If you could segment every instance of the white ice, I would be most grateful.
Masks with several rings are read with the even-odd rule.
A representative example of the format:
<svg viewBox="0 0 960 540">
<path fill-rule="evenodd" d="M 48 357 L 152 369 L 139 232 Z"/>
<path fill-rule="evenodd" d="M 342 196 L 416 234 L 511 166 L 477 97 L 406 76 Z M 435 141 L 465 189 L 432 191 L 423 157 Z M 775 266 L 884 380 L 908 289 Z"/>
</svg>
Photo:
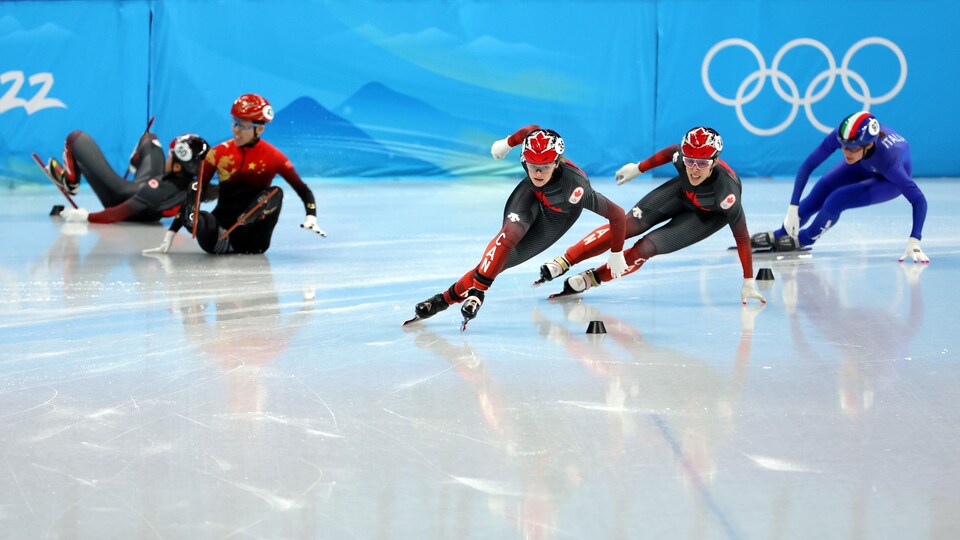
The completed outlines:
<svg viewBox="0 0 960 540">
<path fill-rule="evenodd" d="M 740 306 L 741 269 L 728 228 L 689 249 L 652 259 L 637 273 L 565 302 L 546 301 L 559 284 L 530 288 L 540 265 L 602 222 L 589 212 L 552 250 L 498 277 L 475 321 L 461 335 L 459 309 L 450 309 L 427 321 L 401 329 L 415 303 L 441 291 L 478 262 L 485 244 L 499 228 L 503 204 L 514 183 L 482 181 L 313 182 L 325 239 L 299 229 L 302 207 L 290 189 L 271 249 L 263 256 L 208 256 L 181 232 L 170 255 L 146 257 L 140 251 L 160 243 L 162 225 L 68 225 L 46 215 L 61 195 L 48 187 L 7 189 L 0 212 L 0 534 L 0 538 L 288 539 L 295 538 L 478 538 L 891 539 L 960 537 L 960 383 L 958 309 L 960 298 L 960 180 L 920 180 L 930 206 L 922 243 L 931 264 L 898 263 L 910 230 L 910 205 L 903 199 L 846 213 L 808 255 L 756 256 L 753 269 L 771 268 L 776 279 L 760 283 L 769 303 Z M 767 230 L 781 222 L 791 187 L 785 180 L 747 179 L 743 197 L 751 231 Z M 626 209 L 660 181 L 642 178 L 622 187 L 600 178 L 594 186 Z M 78 200 L 85 208 L 101 208 L 86 185 Z M 604 321 L 606 335 L 585 334 L 591 320 Z"/>
</svg>

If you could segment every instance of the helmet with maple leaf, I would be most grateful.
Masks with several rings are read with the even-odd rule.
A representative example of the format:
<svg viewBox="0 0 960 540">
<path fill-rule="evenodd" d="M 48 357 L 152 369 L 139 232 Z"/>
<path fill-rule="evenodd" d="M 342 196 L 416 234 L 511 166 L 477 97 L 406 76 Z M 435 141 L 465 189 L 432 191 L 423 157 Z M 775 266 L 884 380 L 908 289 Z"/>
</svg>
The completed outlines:
<svg viewBox="0 0 960 540">
<path fill-rule="evenodd" d="M 545 165 L 556 161 L 564 153 L 564 142 L 561 136 L 557 132 L 547 129 L 540 129 L 530 132 L 523 141 L 522 149 L 521 161 L 536 165 Z"/>
<path fill-rule="evenodd" d="M 701 126 L 690 129 L 684 136 L 680 146 L 681 154 L 686 157 L 701 159 L 712 159 L 718 157 L 723 148 L 722 138 L 717 131 L 709 127 Z"/>
</svg>

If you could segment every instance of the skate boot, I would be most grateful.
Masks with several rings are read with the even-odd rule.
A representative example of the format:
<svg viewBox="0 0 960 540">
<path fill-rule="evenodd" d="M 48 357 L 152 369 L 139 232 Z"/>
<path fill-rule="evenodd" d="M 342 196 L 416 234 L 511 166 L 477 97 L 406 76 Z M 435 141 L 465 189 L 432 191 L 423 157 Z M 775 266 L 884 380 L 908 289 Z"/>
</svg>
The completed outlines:
<svg viewBox="0 0 960 540">
<path fill-rule="evenodd" d="M 484 300 L 484 292 L 475 288 L 471 288 L 467 293 L 467 296 L 461 307 L 461 313 L 464 319 L 461 328 L 461 332 L 465 330 L 468 322 L 474 318 L 475 318 Z"/>
<path fill-rule="evenodd" d="M 783 235 L 775 238 L 775 242 L 774 247 L 775 251 L 782 252 L 795 251 L 799 249 L 798 241 L 792 237 L 788 235 Z"/>
<path fill-rule="evenodd" d="M 415 316 L 404 322 L 402 326 L 405 326 L 409 324 L 420 320 L 429 318 L 441 311 L 447 309 L 448 305 L 444 299 L 442 294 L 437 294 L 415 305 Z"/>
<path fill-rule="evenodd" d="M 437 313 L 446 309 L 447 309 L 448 305 L 444 299 L 442 294 L 436 294 L 430 298 L 419 303 L 415 307 L 415 312 L 418 318 L 423 319 L 431 317 Z"/>
<path fill-rule="evenodd" d="M 775 243 L 775 239 L 772 231 L 770 232 L 765 232 L 757 233 L 751 236 L 751 246 L 753 249 L 766 250 L 774 249 Z"/>
<path fill-rule="evenodd" d="M 79 181 L 71 181 L 66 171 L 56 159 L 51 157 L 45 167 L 49 176 L 58 186 L 71 195 L 77 195 L 79 188 Z"/>
<path fill-rule="evenodd" d="M 581 293 L 592 287 L 599 286 L 601 282 L 596 276 L 594 269 L 589 270 L 575 275 L 565 280 L 563 290 L 559 293 L 553 294 L 548 298 L 557 298 Z"/>
<path fill-rule="evenodd" d="M 560 256 L 551 261 L 549 261 L 540 267 L 540 279 L 534 282 L 534 286 L 537 286 L 547 281 L 550 281 L 563 275 L 570 267 L 570 263 L 562 256 Z"/>
</svg>

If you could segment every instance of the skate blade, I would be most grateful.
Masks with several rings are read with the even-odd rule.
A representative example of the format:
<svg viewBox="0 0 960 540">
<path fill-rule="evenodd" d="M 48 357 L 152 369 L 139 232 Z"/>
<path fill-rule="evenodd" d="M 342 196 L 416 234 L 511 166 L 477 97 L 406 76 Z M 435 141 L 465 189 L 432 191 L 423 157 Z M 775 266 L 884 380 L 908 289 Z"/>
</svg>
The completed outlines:
<svg viewBox="0 0 960 540">
<path fill-rule="evenodd" d="M 468 322 L 472 319 L 467 319 L 465 318 L 462 323 L 460 328 L 460 332 L 462 333 L 465 332 Z"/>
<path fill-rule="evenodd" d="M 578 292 L 574 292 L 562 291 L 558 293 L 552 294 L 548 297 L 548 300 L 563 298 L 571 296 L 575 296 L 581 294 Z"/>
<path fill-rule="evenodd" d="M 547 281 L 542 278 L 533 282 L 531 286 L 535 289 Z"/>
<path fill-rule="evenodd" d="M 414 316 L 414 317 L 410 319 L 403 322 L 401 326 L 406 326 L 410 324 L 421 320 L 421 316 Z"/>
</svg>

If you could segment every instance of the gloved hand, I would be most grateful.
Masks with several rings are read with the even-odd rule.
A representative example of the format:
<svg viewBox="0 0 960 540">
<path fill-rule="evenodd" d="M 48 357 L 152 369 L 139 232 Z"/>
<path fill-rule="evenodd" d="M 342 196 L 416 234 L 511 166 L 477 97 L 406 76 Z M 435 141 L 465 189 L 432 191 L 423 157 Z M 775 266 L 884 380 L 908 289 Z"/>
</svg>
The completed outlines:
<svg viewBox="0 0 960 540">
<path fill-rule="evenodd" d="M 326 237 L 327 235 L 323 230 L 318 227 L 317 222 L 316 216 L 312 215 L 306 215 L 304 222 L 300 226 L 304 229 L 314 232 L 322 236 L 322 237 Z"/>
<path fill-rule="evenodd" d="M 77 223 L 88 222 L 89 211 L 83 208 L 67 208 L 62 210 L 59 215 L 67 222 Z"/>
<path fill-rule="evenodd" d="M 921 263 L 929 263 L 930 259 L 925 255 L 920 246 L 920 240 L 912 237 L 910 237 L 908 241 L 906 249 L 899 259 L 901 263 L 909 257 L 912 257 L 914 263 L 920 262 Z"/>
<path fill-rule="evenodd" d="M 800 228 L 798 210 L 798 205 L 794 205 L 790 204 L 787 213 L 783 223 L 786 233 L 793 238 L 797 240 Z"/>
<path fill-rule="evenodd" d="M 146 249 L 142 250 L 142 254 L 146 255 L 158 253 L 166 253 L 169 251 L 176 233 L 172 231 L 168 230 L 165 234 L 163 239 L 161 243 L 158 247 Z"/>
<path fill-rule="evenodd" d="M 498 160 L 502 159 L 510 152 L 511 148 L 506 137 L 505 139 L 498 140 L 493 143 L 491 149 L 491 154 L 494 159 Z"/>
<path fill-rule="evenodd" d="M 638 163 L 628 163 L 620 168 L 615 175 L 615 178 L 617 185 L 621 185 L 632 180 L 640 174 Z"/>
<path fill-rule="evenodd" d="M 766 301 L 763 295 L 759 293 L 756 287 L 754 278 L 745 278 L 741 290 L 741 300 L 743 305 L 747 304 L 747 298 L 754 298 L 760 300 L 765 305 Z"/>
<path fill-rule="evenodd" d="M 622 251 L 617 252 L 611 252 L 607 264 L 609 270 L 613 278 L 617 278 L 621 277 L 628 267 Z"/>
</svg>

